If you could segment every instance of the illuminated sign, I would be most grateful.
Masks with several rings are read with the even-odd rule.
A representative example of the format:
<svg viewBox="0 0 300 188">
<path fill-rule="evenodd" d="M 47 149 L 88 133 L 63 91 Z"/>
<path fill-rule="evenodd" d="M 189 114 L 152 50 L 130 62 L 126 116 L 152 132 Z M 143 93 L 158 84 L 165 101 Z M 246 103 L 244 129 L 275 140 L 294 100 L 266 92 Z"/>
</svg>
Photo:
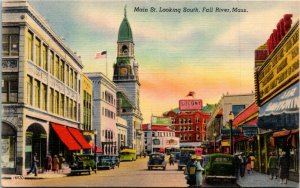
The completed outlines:
<svg viewBox="0 0 300 188">
<path fill-rule="evenodd" d="M 166 117 L 152 116 L 151 121 L 152 125 L 163 125 L 167 126 L 171 125 L 171 119 L 170 117 Z"/>
<path fill-rule="evenodd" d="M 264 64 L 258 72 L 256 76 L 257 84 L 256 88 L 258 104 L 260 106 L 267 102 L 279 93 L 293 84 L 299 80 L 298 73 L 299 75 L 299 21 L 295 25 L 287 35 L 288 37 L 284 38 L 280 45 L 265 62 Z"/>
<path fill-rule="evenodd" d="M 190 100 L 179 100 L 179 109 L 183 111 L 184 110 L 201 110 L 202 108 L 202 100 L 200 99 L 192 99 Z"/>
</svg>

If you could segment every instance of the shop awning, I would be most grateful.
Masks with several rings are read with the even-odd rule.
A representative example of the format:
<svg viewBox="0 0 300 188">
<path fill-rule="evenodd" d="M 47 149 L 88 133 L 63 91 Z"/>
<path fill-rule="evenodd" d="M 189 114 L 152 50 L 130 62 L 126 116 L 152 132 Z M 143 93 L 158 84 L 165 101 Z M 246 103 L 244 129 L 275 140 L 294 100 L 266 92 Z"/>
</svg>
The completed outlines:
<svg viewBox="0 0 300 188">
<path fill-rule="evenodd" d="M 242 111 L 234 118 L 233 122 L 233 126 L 235 126 L 239 125 L 248 118 L 252 116 L 252 115 L 257 113 L 259 111 L 258 108 L 258 107 L 254 101 L 253 103 L 248 106 L 247 108 Z M 247 122 L 242 123 L 244 124 L 253 125 L 256 125 L 256 122 L 250 122 L 254 119 L 251 120 Z"/>
<path fill-rule="evenodd" d="M 299 95 L 299 85 L 298 81 L 297 83 L 288 88 L 262 106 L 259 111 L 258 126 L 258 127 L 263 129 L 282 130 L 283 128 L 291 130 L 299 127 L 299 99 L 298 101 Z"/>
<path fill-rule="evenodd" d="M 283 130 L 285 131 L 281 131 L 273 133 L 273 137 L 281 137 L 289 135 L 291 131 L 289 130 Z"/>
<path fill-rule="evenodd" d="M 291 134 L 298 134 L 299 132 L 299 128 L 297 129 L 295 129 L 291 131 Z"/>
<path fill-rule="evenodd" d="M 78 142 L 81 145 L 82 149 L 91 149 L 91 147 L 87 141 L 85 139 L 82 134 L 79 130 L 74 128 L 69 127 L 67 128 L 73 136 Z"/>
<path fill-rule="evenodd" d="M 69 150 L 80 150 L 81 148 L 80 146 L 68 130 L 66 126 L 61 125 L 53 123 L 52 122 L 52 127 L 56 133 L 63 143 L 67 146 Z"/>
</svg>

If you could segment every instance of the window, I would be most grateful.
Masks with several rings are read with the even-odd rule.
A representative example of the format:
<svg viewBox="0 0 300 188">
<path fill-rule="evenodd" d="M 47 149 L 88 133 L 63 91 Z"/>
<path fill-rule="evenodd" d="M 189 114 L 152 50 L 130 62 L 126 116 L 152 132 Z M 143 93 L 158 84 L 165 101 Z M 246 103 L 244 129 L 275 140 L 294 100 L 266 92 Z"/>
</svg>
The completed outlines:
<svg viewBox="0 0 300 188">
<path fill-rule="evenodd" d="M 64 81 L 64 72 L 65 62 L 61 60 L 60 61 L 60 70 L 59 68 L 60 74 L 60 79 L 63 83 Z"/>
<path fill-rule="evenodd" d="M 240 113 L 244 108 L 245 110 L 245 105 L 232 105 L 232 112 L 234 116 L 235 116 Z"/>
<path fill-rule="evenodd" d="M 47 110 L 47 86 L 44 84 L 42 84 L 42 108 L 43 110 Z"/>
<path fill-rule="evenodd" d="M 66 65 L 66 85 L 69 86 L 69 67 L 70 66 Z"/>
<path fill-rule="evenodd" d="M 55 91 L 54 94 L 54 112 L 55 114 L 59 114 L 59 95 L 58 91 Z"/>
<path fill-rule="evenodd" d="M 11 34 L 3 34 L 2 37 L 2 52 L 3 56 L 18 56 L 19 50 L 19 36 L 18 34 L 14 34 L 10 33 Z"/>
<path fill-rule="evenodd" d="M 35 59 L 36 63 L 37 66 L 41 66 L 41 58 L 40 60 L 41 54 L 40 56 L 41 52 L 41 41 L 37 38 L 35 38 L 35 47 L 36 55 Z"/>
<path fill-rule="evenodd" d="M 65 116 L 68 117 L 69 117 L 69 99 L 70 98 L 66 97 L 66 111 Z"/>
<path fill-rule="evenodd" d="M 74 114 L 73 117 L 74 115 L 74 120 L 77 120 L 77 104 L 74 100 L 74 107 L 73 105 L 74 110 Z"/>
<path fill-rule="evenodd" d="M 52 51 L 50 51 L 50 74 L 54 75 L 54 52 Z"/>
<path fill-rule="evenodd" d="M 62 116 L 64 116 L 64 95 L 62 94 L 60 94 L 60 98 L 59 99 L 60 103 L 59 108 L 60 106 L 60 111 L 59 115 Z"/>
<path fill-rule="evenodd" d="M 29 30 L 27 33 L 27 38 L 26 36 L 27 40 L 27 46 L 26 44 L 27 50 L 27 59 L 33 61 L 33 50 L 32 46 L 33 42 L 33 32 L 32 34 Z"/>
<path fill-rule="evenodd" d="M 40 108 L 40 82 L 38 80 L 34 80 L 34 84 L 35 96 L 35 107 Z"/>
<path fill-rule="evenodd" d="M 43 44 L 42 51 L 42 65 L 44 70 L 47 70 L 47 46 Z"/>
<path fill-rule="evenodd" d="M 70 86 L 73 90 L 73 82 L 74 84 L 73 77 L 73 71 L 74 70 L 70 69 Z"/>
<path fill-rule="evenodd" d="M 74 72 L 74 90 L 77 91 L 77 74 L 78 73 Z"/>
<path fill-rule="evenodd" d="M 54 103 L 53 105 L 54 101 L 54 91 L 51 87 L 50 89 L 50 96 L 49 109 L 51 113 L 54 113 Z"/>
<path fill-rule="evenodd" d="M 3 75 L 2 86 L 2 102 L 7 103 L 7 102 L 12 103 L 16 103 L 18 98 L 18 79 L 16 78 L 11 78 L 11 75 L 9 75 L 9 77 Z"/>
<path fill-rule="evenodd" d="M 59 57 L 55 55 L 54 60 L 54 76 L 59 79 Z"/>
</svg>

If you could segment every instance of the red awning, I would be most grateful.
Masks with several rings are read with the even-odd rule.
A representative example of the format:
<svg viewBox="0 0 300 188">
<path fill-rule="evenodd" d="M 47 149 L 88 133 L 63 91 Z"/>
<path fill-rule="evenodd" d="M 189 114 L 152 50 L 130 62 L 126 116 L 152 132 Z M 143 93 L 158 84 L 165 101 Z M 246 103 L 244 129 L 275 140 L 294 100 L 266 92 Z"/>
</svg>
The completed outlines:
<svg viewBox="0 0 300 188">
<path fill-rule="evenodd" d="M 175 131 L 166 126 L 152 125 L 151 128 L 152 131 L 166 131 L 173 132 Z"/>
<path fill-rule="evenodd" d="M 252 104 L 251 104 L 246 108 L 242 111 L 234 118 L 233 123 L 234 126 L 238 125 L 245 120 L 251 116 L 259 111 L 258 108 L 258 107 L 254 101 Z M 246 124 L 252 125 L 247 122 L 245 123 L 243 124 Z M 257 123 L 256 121 L 255 124 Z M 251 122 L 250 120 L 249 122 Z"/>
<path fill-rule="evenodd" d="M 67 146 L 69 150 L 80 150 L 81 148 L 80 146 L 70 133 L 67 129 L 67 127 L 53 123 L 52 122 L 52 127 L 63 143 Z"/>
<path fill-rule="evenodd" d="M 244 124 L 249 125 L 257 125 L 258 117 L 257 117 L 253 119 L 252 119 L 249 121 L 244 123 Z"/>
<path fill-rule="evenodd" d="M 285 131 L 281 131 L 273 133 L 273 137 L 281 137 L 289 135 L 291 131 L 289 130 L 283 130 Z"/>
<path fill-rule="evenodd" d="M 74 128 L 68 127 L 68 129 L 73 136 L 78 142 L 81 145 L 82 149 L 91 149 L 91 147 L 85 139 L 82 134 L 79 130 Z"/>
<path fill-rule="evenodd" d="M 96 147 L 96 153 L 102 153 L 103 152 L 101 148 L 97 146 Z M 91 143 L 92 152 L 94 153 L 94 152 L 95 148 L 94 150 L 95 146 L 94 148 L 94 143 Z"/>
</svg>

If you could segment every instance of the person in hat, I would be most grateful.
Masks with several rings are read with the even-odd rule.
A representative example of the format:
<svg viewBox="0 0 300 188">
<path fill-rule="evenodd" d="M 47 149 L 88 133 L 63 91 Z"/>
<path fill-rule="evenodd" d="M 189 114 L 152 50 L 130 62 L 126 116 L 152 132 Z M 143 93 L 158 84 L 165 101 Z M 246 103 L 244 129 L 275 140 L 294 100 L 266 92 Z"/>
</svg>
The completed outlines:
<svg viewBox="0 0 300 188">
<path fill-rule="evenodd" d="M 277 178 L 277 168 L 278 162 L 277 157 L 273 154 L 275 153 L 271 152 L 270 155 L 268 162 L 268 166 L 270 174 L 270 178 L 271 180 L 275 177 L 276 180 Z"/>
<path fill-rule="evenodd" d="M 31 172 L 34 172 L 35 174 L 36 177 L 38 172 L 37 173 L 38 169 L 37 168 L 37 164 L 39 161 L 37 159 L 37 153 L 34 153 L 32 160 L 32 164 L 31 168 L 27 173 L 28 176 Z"/>
<path fill-rule="evenodd" d="M 53 169 L 54 173 L 58 173 L 59 164 L 59 160 L 57 156 L 58 155 L 54 155 L 53 162 Z"/>
<path fill-rule="evenodd" d="M 202 174 L 204 170 L 205 169 L 201 166 L 201 162 L 202 158 L 201 156 L 197 156 L 196 159 L 196 186 L 198 187 L 202 186 L 202 183 L 203 179 Z"/>
<path fill-rule="evenodd" d="M 185 172 L 187 183 L 188 184 L 191 186 L 195 185 L 196 183 L 196 155 L 190 155 L 190 158 L 188 162 L 186 167 Z"/>
<path fill-rule="evenodd" d="M 280 183 L 282 184 L 284 184 L 282 183 L 287 184 L 287 179 L 289 176 L 289 159 L 285 151 L 283 151 L 280 158 L 279 159 L 279 173 Z"/>
</svg>

